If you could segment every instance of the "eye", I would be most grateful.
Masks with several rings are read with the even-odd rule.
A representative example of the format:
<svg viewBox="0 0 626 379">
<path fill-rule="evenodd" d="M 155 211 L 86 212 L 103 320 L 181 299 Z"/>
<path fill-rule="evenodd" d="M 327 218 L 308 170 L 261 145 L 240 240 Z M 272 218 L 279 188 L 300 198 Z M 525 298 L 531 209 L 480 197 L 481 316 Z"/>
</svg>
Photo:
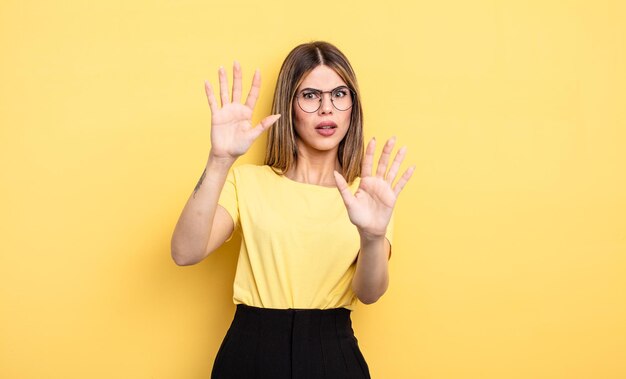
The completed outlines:
<svg viewBox="0 0 626 379">
<path fill-rule="evenodd" d="M 344 87 L 340 87 L 342 88 L 338 88 L 333 91 L 333 97 L 336 98 L 342 98 L 349 95 L 349 91 L 348 88 Z"/>
<path fill-rule="evenodd" d="M 304 90 L 301 95 L 303 99 L 312 100 L 319 99 L 320 96 L 318 91 L 308 90 Z"/>
</svg>

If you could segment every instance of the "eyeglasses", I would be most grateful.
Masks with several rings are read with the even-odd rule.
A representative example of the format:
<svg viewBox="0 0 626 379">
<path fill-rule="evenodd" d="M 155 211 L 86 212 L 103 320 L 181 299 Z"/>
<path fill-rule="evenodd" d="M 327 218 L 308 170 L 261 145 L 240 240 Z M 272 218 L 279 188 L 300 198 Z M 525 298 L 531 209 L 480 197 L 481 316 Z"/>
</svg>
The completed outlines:
<svg viewBox="0 0 626 379">
<path fill-rule="evenodd" d="M 322 104 L 323 93 L 329 93 L 331 102 L 336 109 L 340 111 L 345 111 L 351 108 L 353 104 L 353 97 L 357 94 L 349 88 L 345 86 L 341 86 L 329 91 L 321 91 L 316 89 L 308 88 L 302 90 L 296 95 L 296 99 L 299 106 L 304 112 L 311 113 L 318 111 Z"/>
</svg>

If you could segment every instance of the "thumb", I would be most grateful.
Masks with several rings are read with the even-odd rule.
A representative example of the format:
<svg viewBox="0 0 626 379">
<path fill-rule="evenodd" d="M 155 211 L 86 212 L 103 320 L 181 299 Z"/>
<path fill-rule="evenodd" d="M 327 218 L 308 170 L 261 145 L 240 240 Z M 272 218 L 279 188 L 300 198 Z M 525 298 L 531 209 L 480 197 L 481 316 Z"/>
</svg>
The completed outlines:
<svg viewBox="0 0 626 379">
<path fill-rule="evenodd" d="M 336 171 L 334 171 L 334 176 L 337 187 L 344 202 L 344 203 L 348 209 L 353 202 L 355 198 L 351 192 L 347 183 L 342 175 Z"/>
<path fill-rule="evenodd" d="M 281 116 L 282 115 L 278 114 L 276 115 L 272 115 L 268 116 L 261 120 L 261 121 L 256 127 L 252 129 L 253 135 L 255 139 L 264 131 L 274 124 Z"/>
</svg>

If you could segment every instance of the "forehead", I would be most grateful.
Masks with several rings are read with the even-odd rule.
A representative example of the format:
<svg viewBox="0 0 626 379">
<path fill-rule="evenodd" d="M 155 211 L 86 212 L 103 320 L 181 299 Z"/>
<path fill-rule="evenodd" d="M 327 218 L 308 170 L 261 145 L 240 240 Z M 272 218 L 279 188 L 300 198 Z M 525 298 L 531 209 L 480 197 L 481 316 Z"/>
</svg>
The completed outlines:
<svg viewBox="0 0 626 379">
<path fill-rule="evenodd" d="M 324 91 L 331 90 L 337 87 L 347 85 L 337 73 L 331 68 L 325 65 L 319 65 L 304 77 L 298 89 L 299 90 L 306 88 L 312 88 L 319 89 Z"/>
</svg>

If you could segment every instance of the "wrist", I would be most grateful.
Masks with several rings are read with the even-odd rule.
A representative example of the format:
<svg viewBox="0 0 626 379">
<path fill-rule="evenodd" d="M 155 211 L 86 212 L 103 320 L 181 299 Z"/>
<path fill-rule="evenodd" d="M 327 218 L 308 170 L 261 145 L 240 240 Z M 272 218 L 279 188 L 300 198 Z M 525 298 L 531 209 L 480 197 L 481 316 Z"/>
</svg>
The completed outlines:
<svg viewBox="0 0 626 379">
<path fill-rule="evenodd" d="M 385 232 L 379 233 L 374 233 L 370 232 L 360 229 L 358 229 L 361 241 L 361 242 L 372 243 L 380 242 L 384 241 L 385 237 Z"/>
<path fill-rule="evenodd" d="M 214 154 L 213 150 L 211 150 L 208 159 L 207 164 L 207 168 L 211 166 L 211 167 L 220 168 L 228 170 L 232 167 L 237 158 L 230 157 L 226 157 L 218 156 Z"/>
</svg>

